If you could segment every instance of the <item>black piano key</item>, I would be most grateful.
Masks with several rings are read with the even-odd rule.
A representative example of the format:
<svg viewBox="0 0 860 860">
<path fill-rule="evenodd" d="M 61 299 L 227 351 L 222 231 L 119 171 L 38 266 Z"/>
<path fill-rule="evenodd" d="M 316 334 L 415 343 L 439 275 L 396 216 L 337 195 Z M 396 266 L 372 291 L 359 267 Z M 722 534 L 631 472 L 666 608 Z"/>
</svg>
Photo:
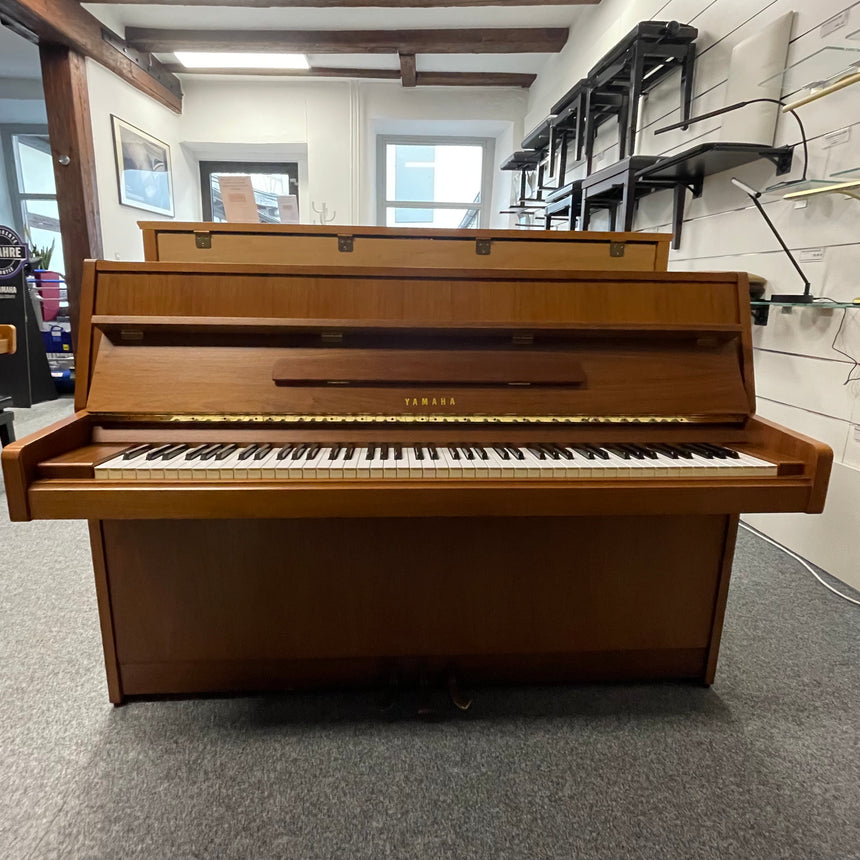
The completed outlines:
<svg viewBox="0 0 860 860">
<path fill-rule="evenodd" d="M 722 459 L 739 459 L 739 454 L 733 450 L 717 445 L 710 443 L 701 443 L 706 447 L 714 452 L 716 456 L 720 457 Z"/>
<path fill-rule="evenodd" d="M 636 445 L 628 443 L 620 443 L 619 447 L 627 451 L 634 459 L 641 460 L 645 459 L 645 455 Z"/>
<path fill-rule="evenodd" d="M 292 444 L 288 444 L 281 448 L 277 455 L 277 460 L 283 460 L 287 458 L 296 445 Z"/>
<path fill-rule="evenodd" d="M 492 449 L 504 460 L 512 459 L 510 453 L 505 446 L 500 444 L 492 445 Z"/>
<path fill-rule="evenodd" d="M 693 453 L 687 450 L 679 444 L 672 444 L 668 446 L 668 447 L 677 453 L 679 457 L 686 459 L 692 459 Z"/>
<path fill-rule="evenodd" d="M 257 461 L 264 459 L 270 453 L 273 448 L 271 444 L 266 443 L 259 446 L 254 454 L 254 460 Z"/>
<path fill-rule="evenodd" d="M 573 459 L 573 454 L 567 449 L 553 442 L 551 446 L 562 458 L 569 460 Z"/>
<path fill-rule="evenodd" d="M 154 448 L 146 454 L 146 460 L 152 460 L 160 456 L 164 452 L 172 447 L 173 443 L 167 443 Z"/>
<path fill-rule="evenodd" d="M 460 460 L 461 458 L 459 450 L 455 447 L 448 446 L 448 450 L 454 460 Z"/>
<path fill-rule="evenodd" d="M 648 446 L 636 444 L 631 443 L 628 447 L 635 449 L 641 453 L 644 458 L 653 459 L 658 459 L 658 454 L 650 449 Z"/>
<path fill-rule="evenodd" d="M 200 460 L 208 460 L 214 458 L 223 446 L 223 443 L 219 443 L 211 445 L 205 450 L 200 454 Z"/>
<path fill-rule="evenodd" d="M 438 451 L 436 447 L 432 445 L 429 445 L 428 448 L 430 459 L 435 461 L 439 459 Z"/>
<path fill-rule="evenodd" d="M 706 459 L 715 459 L 715 454 L 706 448 L 704 448 L 696 443 L 683 443 L 680 447 L 694 454 L 702 457 Z"/>
<path fill-rule="evenodd" d="M 489 455 L 485 448 L 481 446 L 474 446 L 476 452 L 478 456 L 481 460 L 489 460 Z"/>
<path fill-rule="evenodd" d="M 342 445 L 332 445 L 329 457 L 328 459 L 331 461 L 336 460 L 342 448 Z"/>
<path fill-rule="evenodd" d="M 661 455 L 665 456 L 671 459 L 679 459 L 680 454 L 669 445 L 658 443 L 655 443 L 644 446 L 657 457 Z"/>
<path fill-rule="evenodd" d="M 304 456 L 307 451 L 309 447 L 308 445 L 297 445 L 291 453 L 290 457 L 292 461 L 298 460 Z"/>
<path fill-rule="evenodd" d="M 365 458 L 366 461 L 373 461 L 375 456 L 375 449 L 376 451 L 375 445 L 369 444 L 366 451 Z"/>
<path fill-rule="evenodd" d="M 403 459 L 402 445 L 398 444 L 394 444 L 392 447 L 393 451 L 393 458 L 397 461 Z"/>
<path fill-rule="evenodd" d="M 423 450 L 421 446 L 413 446 L 414 453 L 417 460 L 422 461 L 425 459 Z"/>
<path fill-rule="evenodd" d="M 207 443 L 203 443 L 194 447 L 190 451 L 186 452 L 185 457 L 186 460 L 192 460 L 199 457 L 208 449 L 213 446 Z"/>
<path fill-rule="evenodd" d="M 475 455 L 470 446 L 460 446 L 464 454 L 466 459 L 471 461 L 475 459 Z"/>
<path fill-rule="evenodd" d="M 355 445 L 347 445 L 345 449 L 344 457 L 344 461 L 352 461 L 355 451 Z"/>
<path fill-rule="evenodd" d="M 380 448 L 380 457 L 382 461 L 388 459 L 389 451 L 389 446 L 386 444 L 382 444 Z"/>
<path fill-rule="evenodd" d="M 310 445 L 306 457 L 306 461 L 309 462 L 316 458 L 318 456 L 321 449 L 321 446 L 317 444 Z"/>
<path fill-rule="evenodd" d="M 596 459 L 597 454 L 589 448 L 584 445 L 573 444 L 569 447 L 576 452 L 587 459 L 592 460 Z"/>
<path fill-rule="evenodd" d="M 252 456 L 258 448 L 258 444 L 251 444 L 244 449 L 239 455 L 238 459 L 242 461 L 246 460 L 252 457 Z"/>
<path fill-rule="evenodd" d="M 631 454 L 623 446 L 615 444 L 607 444 L 602 446 L 604 450 L 608 451 L 626 460 L 631 459 Z"/>
<path fill-rule="evenodd" d="M 176 444 L 162 454 L 159 459 L 162 461 L 168 461 L 174 459 L 190 447 L 186 444 Z"/>
<path fill-rule="evenodd" d="M 140 444 L 123 451 L 122 456 L 123 460 L 129 460 L 144 453 L 153 447 L 151 444 Z"/>
<path fill-rule="evenodd" d="M 586 443 L 585 447 L 593 451 L 596 456 L 604 460 L 608 460 L 610 457 L 609 453 L 599 446 L 594 445 L 590 443 Z"/>
<path fill-rule="evenodd" d="M 235 451 L 239 447 L 237 443 L 224 444 L 219 451 L 215 455 L 215 459 L 219 461 L 223 461 Z"/>
<path fill-rule="evenodd" d="M 552 445 L 547 444 L 543 444 L 539 446 L 551 459 L 555 460 L 559 460 L 561 456 L 558 451 L 556 451 Z"/>
</svg>

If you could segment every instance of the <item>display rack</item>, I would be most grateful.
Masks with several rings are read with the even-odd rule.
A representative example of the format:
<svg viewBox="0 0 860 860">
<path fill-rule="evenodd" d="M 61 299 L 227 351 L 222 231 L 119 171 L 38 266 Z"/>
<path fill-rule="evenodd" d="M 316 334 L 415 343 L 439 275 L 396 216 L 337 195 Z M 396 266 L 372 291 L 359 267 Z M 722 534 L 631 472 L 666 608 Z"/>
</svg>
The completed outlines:
<svg viewBox="0 0 860 860">
<path fill-rule="evenodd" d="M 754 325 L 764 326 L 768 324 L 770 311 L 772 308 L 791 309 L 795 308 L 823 310 L 860 309 L 860 302 L 774 302 L 766 300 L 755 300 L 750 302 Z"/>
<path fill-rule="evenodd" d="M 67 393 L 73 390 L 75 378 L 75 368 L 72 344 L 67 286 L 64 277 L 58 273 L 37 271 L 32 275 L 27 277 L 26 281 L 35 306 L 39 309 L 38 322 L 53 382 L 60 392 Z"/>
<path fill-rule="evenodd" d="M 836 45 L 827 45 L 819 48 L 812 53 L 797 60 L 760 82 L 761 87 L 777 79 L 782 80 L 782 99 L 791 100 L 782 107 L 784 113 L 830 94 L 860 81 L 860 49 Z"/>
</svg>

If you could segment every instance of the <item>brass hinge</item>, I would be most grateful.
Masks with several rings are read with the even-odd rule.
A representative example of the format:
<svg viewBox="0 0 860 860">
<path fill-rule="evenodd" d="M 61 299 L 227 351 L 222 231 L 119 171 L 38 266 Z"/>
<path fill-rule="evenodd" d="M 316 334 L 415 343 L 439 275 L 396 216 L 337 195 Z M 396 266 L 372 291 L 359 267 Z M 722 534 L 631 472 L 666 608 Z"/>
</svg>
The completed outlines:
<svg viewBox="0 0 860 860">
<path fill-rule="evenodd" d="M 609 250 L 610 252 L 610 257 L 615 258 L 620 258 L 625 256 L 626 244 L 622 242 L 611 242 Z"/>
<path fill-rule="evenodd" d="M 321 341 L 324 343 L 340 343 L 343 339 L 343 333 L 334 331 L 323 331 L 321 334 Z"/>
<path fill-rule="evenodd" d="M 354 249 L 354 237 L 350 235 L 338 235 L 338 252 L 351 253 Z"/>
<path fill-rule="evenodd" d="M 492 239 L 476 239 L 476 254 L 480 256 L 488 256 L 491 254 L 492 244 Z"/>
<path fill-rule="evenodd" d="M 195 243 L 195 247 L 198 249 L 211 249 L 212 243 L 212 237 L 210 232 L 202 231 L 194 231 Z"/>
<path fill-rule="evenodd" d="M 517 333 L 512 336 L 512 343 L 515 345 L 532 345 L 534 342 L 534 335 L 530 333 Z"/>
<path fill-rule="evenodd" d="M 138 329 L 120 329 L 120 339 L 123 341 L 142 341 L 144 337 L 143 331 Z"/>
</svg>

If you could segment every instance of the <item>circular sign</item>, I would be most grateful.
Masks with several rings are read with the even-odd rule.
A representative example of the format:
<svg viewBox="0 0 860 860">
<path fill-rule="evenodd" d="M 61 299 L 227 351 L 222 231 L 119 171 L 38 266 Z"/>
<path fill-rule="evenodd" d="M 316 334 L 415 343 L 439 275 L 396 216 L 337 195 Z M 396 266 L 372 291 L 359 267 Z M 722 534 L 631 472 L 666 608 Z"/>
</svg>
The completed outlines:
<svg viewBox="0 0 860 860">
<path fill-rule="evenodd" d="M 27 247 L 13 230 L 7 227 L 0 226 L 0 278 L 10 278 L 18 274 L 27 261 L 28 257 Z"/>
</svg>

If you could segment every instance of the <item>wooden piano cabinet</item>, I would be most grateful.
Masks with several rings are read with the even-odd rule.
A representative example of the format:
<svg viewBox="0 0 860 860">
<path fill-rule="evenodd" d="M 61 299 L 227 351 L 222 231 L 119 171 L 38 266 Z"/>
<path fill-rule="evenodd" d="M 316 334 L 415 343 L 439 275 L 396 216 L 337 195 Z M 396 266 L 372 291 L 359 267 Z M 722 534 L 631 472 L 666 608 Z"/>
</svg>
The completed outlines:
<svg viewBox="0 0 860 860">
<path fill-rule="evenodd" d="M 111 700 L 118 703 L 130 696 L 283 689 L 319 684 L 385 683 L 393 671 L 409 681 L 421 670 L 443 674 L 452 667 L 464 683 L 665 678 L 713 680 L 727 590 L 737 517 L 705 516 L 446 518 L 255 520 L 102 521 L 91 525 L 101 620 Z"/>
<path fill-rule="evenodd" d="M 139 222 L 143 235 L 145 261 L 172 262 L 355 266 L 491 269 L 552 269 L 662 271 L 667 270 L 670 233 L 571 232 L 559 231 L 403 229 L 351 226 L 314 226 L 196 222 Z"/>
</svg>

